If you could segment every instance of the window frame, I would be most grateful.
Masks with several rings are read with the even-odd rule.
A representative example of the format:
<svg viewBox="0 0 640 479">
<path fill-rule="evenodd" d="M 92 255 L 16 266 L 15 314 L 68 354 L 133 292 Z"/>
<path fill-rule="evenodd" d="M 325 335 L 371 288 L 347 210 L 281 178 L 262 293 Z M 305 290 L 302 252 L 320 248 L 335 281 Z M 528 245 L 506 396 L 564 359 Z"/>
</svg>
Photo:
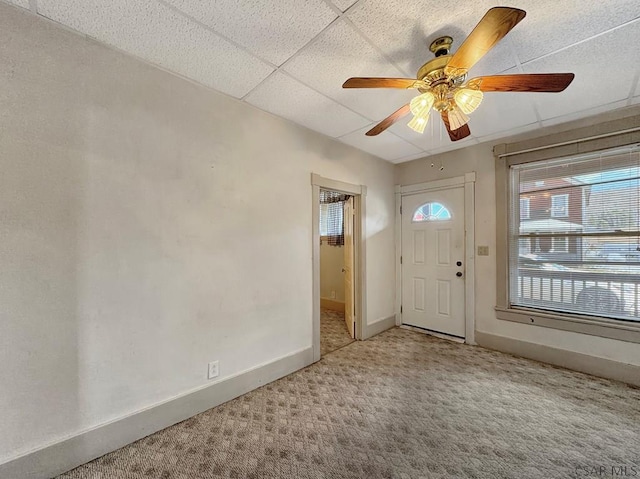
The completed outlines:
<svg viewBox="0 0 640 479">
<path fill-rule="evenodd" d="M 520 164 L 553 159 L 572 158 L 614 149 L 640 146 L 640 131 L 633 137 L 627 133 L 630 126 L 640 130 L 640 114 L 620 118 L 538 138 L 509 144 L 494 145 L 496 193 L 496 265 L 497 269 L 495 310 L 497 319 L 529 325 L 568 331 L 636 343 L 640 343 L 640 322 L 632 322 L 588 315 L 563 313 L 510 305 L 509 298 L 510 284 L 509 267 L 509 200 L 511 196 L 510 166 Z M 598 134 L 594 138 L 594 130 Z"/>
<path fill-rule="evenodd" d="M 555 195 L 551 195 L 551 203 L 550 208 L 551 218 L 565 218 L 569 217 L 569 194 L 557 194 Z M 563 198 L 565 204 L 562 208 L 562 214 L 557 214 L 556 211 L 557 207 L 553 205 L 555 200 L 560 198 Z"/>
</svg>

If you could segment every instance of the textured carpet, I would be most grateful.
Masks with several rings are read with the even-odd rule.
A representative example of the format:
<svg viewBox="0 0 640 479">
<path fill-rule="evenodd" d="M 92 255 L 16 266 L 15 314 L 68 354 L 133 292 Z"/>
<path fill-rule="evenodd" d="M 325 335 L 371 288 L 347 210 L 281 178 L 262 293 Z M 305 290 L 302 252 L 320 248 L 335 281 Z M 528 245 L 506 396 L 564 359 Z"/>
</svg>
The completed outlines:
<svg viewBox="0 0 640 479">
<path fill-rule="evenodd" d="M 349 334 L 345 322 L 344 313 L 326 309 L 321 309 L 321 356 L 341 348 L 354 341 Z"/>
<path fill-rule="evenodd" d="M 614 477 L 611 467 L 626 468 L 628 478 L 633 470 L 640 471 L 640 390 L 613 382 L 474 347 L 467 346 L 396 328 L 365 342 L 356 342 L 327 355 L 318 363 L 243 396 L 141 440 L 65 474 L 63 478 L 294 478 L 559 478 Z M 593 472 L 602 466 L 606 474 Z"/>
</svg>

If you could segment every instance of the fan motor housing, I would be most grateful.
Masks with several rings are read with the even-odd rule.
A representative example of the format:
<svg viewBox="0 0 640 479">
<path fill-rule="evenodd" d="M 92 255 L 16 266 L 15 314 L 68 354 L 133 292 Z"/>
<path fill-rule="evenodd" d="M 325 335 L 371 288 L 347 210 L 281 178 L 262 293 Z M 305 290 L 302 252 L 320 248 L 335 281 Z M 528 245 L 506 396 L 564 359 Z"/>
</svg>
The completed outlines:
<svg viewBox="0 0 640 479">
<path fill-rule="evenodd" d="M 425 81 L 429 83 L 437 82 L 439 80 L 446 80 L 447 78 L 444 73 L 444 69 L 453 55 L 442 55 L 431 60 L 423 65 L 417 72 L 417 79 Z"/>
<path fill-rule="evenodd" d="M 437 38 L 430 44 L 429 49 L 435 56 L 435 58 L 424 64 L 417 73 L 417 79 L 428 82 L 432 86 L 448 81 L 444 73 L 444 69 L 453 55 L 448 54 L 454 39 L 449 36 L 443 36 Z"/>
</svg>

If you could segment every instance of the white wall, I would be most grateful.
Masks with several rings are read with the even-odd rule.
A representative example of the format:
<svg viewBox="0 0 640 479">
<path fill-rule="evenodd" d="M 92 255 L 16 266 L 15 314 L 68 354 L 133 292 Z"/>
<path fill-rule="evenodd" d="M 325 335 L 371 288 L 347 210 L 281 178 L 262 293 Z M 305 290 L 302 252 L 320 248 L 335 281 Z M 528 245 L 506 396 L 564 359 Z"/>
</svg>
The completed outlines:
<svg viewBox="0 0 640 479">
<path fill-rule="evenodd" d="M 344 275 L 342 271 L 344 264 L 344 248 L 341 246 L 332 246 L 323 241 L 320 247 L 320 294 L 321 298 L 343 303 L 345 302 Z M 332 298 L 332 292 L 336 295 Z"/>
<path fill-rule="evenodd" d="M 495 172 L 493 150 L 493 144 L 486 143 L 402 164 L 396 168 L 396 182 L 403 185 L 419 183 L 443 178 L 459 176 L 472 171 L 477 172 L 476 191 L 475 237 L 476 245 L 489 245 L 490 256 L 476 256 L 476 268 L 475 289 L 476 301 L 475 310 L 477 331 L 483 332 L 575 352 L 640 366 L 640 344 L 610 339 L 507 321 L 497 319 L 494 308 L 496 303 L 496 213 Z M 553 133 L 560 131 L 560 127 L 554 127 L 543 131 L 503 140 L 495 143 L 503 143 Z M 597 125 L 598 118 L 577 122 L 580 126 Z M 603 115 L 602 120 L 611 120 L 611 115 Z M 443 171 L 438 170 L 441 163 L 444 167 Z"/>
<path fill-rule="evenodd" d="M 17 455 L 206 385 L 207 362 L 218 358 L 222 378 L 312 346 L 312 213 L 310 173 L 366 187 L 366 316 L 369 324 L 394 313 L 393 165 L 112 50 L 13 7 L 0 2 L 0 265 L 0 463 Z"/>
</svg>

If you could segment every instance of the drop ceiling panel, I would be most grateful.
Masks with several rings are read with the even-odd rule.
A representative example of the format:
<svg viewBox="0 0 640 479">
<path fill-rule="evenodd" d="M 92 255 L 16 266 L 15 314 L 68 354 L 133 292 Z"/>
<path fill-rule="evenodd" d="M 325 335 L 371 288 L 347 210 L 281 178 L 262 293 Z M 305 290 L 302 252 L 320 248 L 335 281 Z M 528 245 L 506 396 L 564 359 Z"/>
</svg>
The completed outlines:
<svg viewBox="0 0 640 479">
<path fill-rule="evenodd" d="M 20 6 L 26 9 L 30 9 L 29 0 L 7 0 L 12 4 Z"/>
<path fill-rule="evenodd" d="M 259 108 L 288 119 L 331 137 L 338 137 L 363 127 L 370 123 L 368 120 L 283 73 L 276 72 L 247 96 L 246 101 Z"/>
<path fill-rule="evenodd" d="M 456 142 L 452 142 L 446 143 L 442 146 L 431 151 L 434 154 L 438 154 L 446 152 L 455 150 L 469 146 L 474 145 L 479 143 L 478 140 L 471 136 Z"/>
<path fill-rule="evenodd" d="M 483 101 L 479 108 L 470 115 L 469 127 L 473 135 L 481 139 L 486 136 L 495 134 L 500 131 L 505 131 L 529 124 L 535 123 L 537 119 L 534 108 L 533 102 L 535 95 L 542 95 L 542 93 L 525 93 L 491 92 L 484 95 Z"/>
<path fill-rule="evenodd" d="M 283 68 L 297 79 L 354 110 L 372 121 L 382 120 L 411 99 L 417 93 L 414 91 L 387 89 L 344 89 L 340 87 L 349 76 L 375 76 L 404 77 L 403 73 L 391 65 L 345 21 L 338 21 L 319 36 L 317 40 L 286 64 Z"/>
<path fill-rule="evenodd" d="M 384 2 L 377 2 L 370 0 L 362 0 L 347 13 L 349 19 L 369 38 L 384 51 L 387 56 L 408 75 L 413 77 L 422 64 L 435 57 L 429 50 L 430 43 L 439 36 L 448 35 L 453 37 L 452 54 L 458 48 L 489 8 L 495 6 L 490 0 L 477 0 L 473 2 L 443 2 L 439 0 L 391 0 Z M 516 65 L 515 58 L 508 44 L 500 43 L 481 61 L 482 71 L 499 72 Z"/>
<path fill-rule="evenodd" d="M 523 67 L 526 73 L 547 72 L 574 72 L 576 76 L 573 82 L 564 92 L 536 95 L 535 102 L 540 114 L 544 120 L 569 114 L 628 99 L 638 71 L 638 62 L 629 60 L 638 57 L 638 46 L 640 42 L 640 29 L 638 24 L 631 24 L 612 33 L 606 34 L 564 50 L 554 55 L 528 63 Z"/>
<path fill-rule="evenodd" d="M 364 128 L 339 138 L 339 140 L 345 143 L 384 159 L 391 161 L 411 155 L 418 155 L 422 153 L 420 149 L 389 132 L 372 137 L 368 137 L 364 134 L 374 125 L 372 124 Z"/>
<path fill-rule="evenodd" d="M 140 0 L 113 0 L 109 2 L 98 0 L 38 0 L 38 13 L 113 46 L 235 97 L 242 97 L 272 72 L 273 68 L 225 40 L 160 3 Z"/>
<path fill-rule="evenodd" d="M 542 121 L 542 125 L 543 127 L 556 125 L 603 113 L 617 109 L 620 109 L 629 106 L 629 100 L 624 99 L 620 101 L 594 107 L 570 113 Z"/>
<path fill-rule="evenodd" d="M 537 121 L 536 122 L 518 127 L 502 130 L 492 134 L 478 138 L 478 143 L 490 142 L 495 140 L 499 140 L 506 137 L 519 135 L 523 133 L 529 132 L 539 128 L 542 126 L 546 126 Z"/>
<path fill-rule="evenodd" d="M 456 146 L 469 144 L 478 142 L 473 137 L 473 129 L 472 136 L 456 142 L 451 142 L 443 123 L 439 113 L 435 112 L 431 114 L 423 134 L 417 133 L 406 125 L 412 117 L 409 115 L 400 120 L 390 127 L 387 131 L 397 135 L 428 153 L 432 153 L 437 150 L 451 146 Z M 381 135 L 388 134 L 384 131 Z"/>
<path fill-rule="evenodd" d="M 414 160 L 426 157 L 427 153 L 423 151 L 424 152 L 418 153 L 420 154 L 411 155 L 393 160 L 388 160 L 392 163 L 397 164 Z"/>
<path fill-rule="evenodd" d="M 527 11 L 527 16 L 509 35 L 514 44 L 515 49 L 521 62 L 525 62 L 553 52 L 623 24 L 632 19 L 640 17 L 640 2 L 636 0 L 617 0 L 613 1 L 591 0 L 565 0 L 551 3 L 547 1 L 543 2 L 539 0 L 526 0 L 517 5 Z M 637 24 L 635 28 L 640 28 Z"/>
<path fill-rule="evenodd" d="M 276 65 L 280 65 L 330 24 L 338 15 L 322 0 L 254 0 L 250 1 L 227 0 L 205 1 L 199 0 L 161 0 L 177 8 L 248 49 L 252 53 Z"/>
</svg>

